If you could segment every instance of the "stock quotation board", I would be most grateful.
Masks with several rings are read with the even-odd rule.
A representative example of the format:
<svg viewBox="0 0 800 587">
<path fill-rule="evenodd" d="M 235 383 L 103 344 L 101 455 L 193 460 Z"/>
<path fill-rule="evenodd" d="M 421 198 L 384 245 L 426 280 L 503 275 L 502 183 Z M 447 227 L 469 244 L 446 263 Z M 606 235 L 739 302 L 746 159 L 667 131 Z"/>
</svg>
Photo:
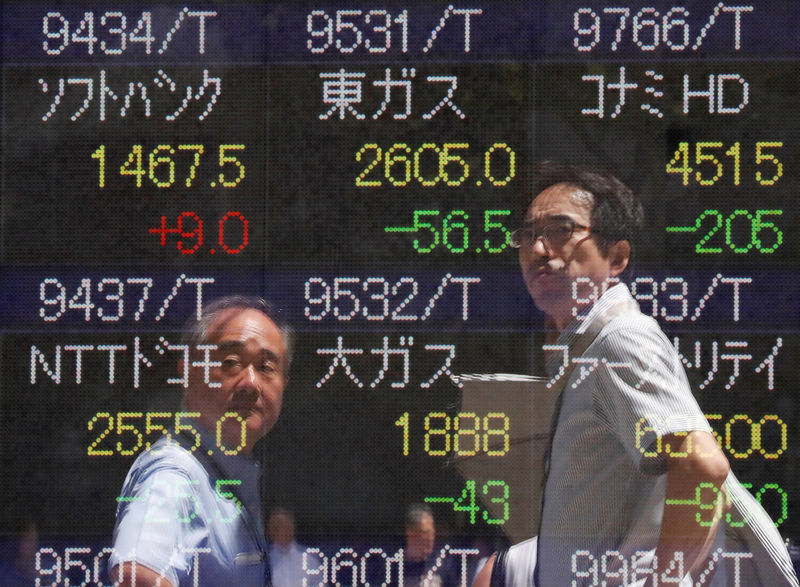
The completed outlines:
<svg viewBox="0 0 800 587">
<path fill-rule="evenodd" d="M 280 420 L 254 451 L 263 468 L 263 509 L 281 506 L 294 512 L 301 541 L 319 561 L 307 584 L 363 584 L 362 568 L 397 559 L 407 505 L 428 502 L 437 520 L 437 555 L 471 571 L 484 551 L 504 544 L 527 487 L 513 483 L 514 436 L 528 425 L 510 406 L 480 413 L 460 407 L 460 373 L 543 374 L 547 325 L 526 291 L 510 236 L 533 196 L 533 167 L 544 159 L 603 167 L 630 185 L 643 202 L 647 228 L 623 279 L 644 312 L 656 319 L 680 355 L 696 397 L 736 475 L 762 504 L 788 543 L 800 540 L 800 409 L 797 398 L 800 282 L 798 278 L 798 45 L 794 2 L 560 2 L 353 2 L 15 2 L 2 4 L 2 115 L 0 245 L 0 540 L 8 559 L 32 528 L 37 539 L 29 570 L 35 585 L 110 585 L 107 568 L 120 489 L 133 460 L 166 434 L 196 433 L 197 419 L 180 407 L 182 391 L 203 369 L 183 370 L 182 329 L 212 299 L 231 294 L 257 295 L 272 301 L 298 334 Z M 491 482 L 468 478 L 452 463 L 477 454 L 495 468 Z M 241 448 L 218 441 L 216 449 L 231 455 Z"/>
</svg>

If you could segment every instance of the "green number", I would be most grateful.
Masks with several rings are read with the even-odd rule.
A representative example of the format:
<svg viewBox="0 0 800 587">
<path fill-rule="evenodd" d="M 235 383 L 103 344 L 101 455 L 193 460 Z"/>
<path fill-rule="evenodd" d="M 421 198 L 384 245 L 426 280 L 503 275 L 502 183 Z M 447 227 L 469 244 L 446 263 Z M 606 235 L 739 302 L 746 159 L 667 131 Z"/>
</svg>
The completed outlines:
<svg viewBox="0 0 800 587">
<path fill-rule="evenodd" d="M 766 483 L 755 495 L 756 500 L 761 504 L 761 496 L 769 489 L 775 490 L 780 495 L 781 501 L 781 516 L 774 521 L 776 527 L 783 523 L 786 519 L 788 515 L 788 495 L 777 483 Z"/>
<path fill-rule="evenodd" d="M 476 504 L 475 488 L 476 484 L 474 480 L 467 480 L 465 487 L 462 491 L 460 497 L 454 501 L 453 506 L 454 511 L 468 512 L 470 516 L 470 523 L 475 525 L 476 519 L 476 515 L 480 508 Z"/>
<path fill-rule="evenodd" d="M 421 216 L 439 216 L 439 210 L 414 210 L 414 231 L 417 232 L 421 229 L 425 229 L 431 232 L 432 236 L 432 241 L 426 246 L 421 245 L 419 239 L 414 239 L 413 244 L 414 249 L 420 253 L 429 253 L 439 244 L 440 238 L 438 230 L 430 223 L 420 221 Z"/>
<path fill-rule="evenodd" d="M 747 210 L 735 210 L 726 220 L 725 225 L 725 240 L 727 245 L 736 253 L 747 253 L 752 248 L 754 241 L 752 234 L 752 226 L 754 223 L 754 219 Z M 751 224 L 751 230 L 750 241 L 744 246 L 739 246 L 734 243 L 731 234 L 731 225 L 733 220 L 739 216 L 746 216 Z"/>
<path fill-rule="evenodd" d="M 468 512 L 470 516 L 470 523 L 475 525 L 476 519 L 476 514 L 480 509 L 476 504 L 475 488 L 477 483 L 473 480 L 467 480 L 464 488 L 461 493 L 461 496 L 457 498 L 451 497 L 425 497 L 424 500 L 427 503 L 451 503 L 454 511 Z"/>
<path fill-rule="evenodd" d="M 773 253 L 783 241 L 783 233 L 772 222 L 762 222 L 762 216 L 771 215 L 782 215 L 783 211 L 775 209 L 776 210 L 757 210 L 755 218 L 752 221 L 752 231 L 751 238 L 757 249 L 763 253 Z M 764 247 L 761 239 L 757 236 L 763 229 L 770 229 L 775 235 L 775 243 L 770 247 Z"/>
<path fill-rule="evenodd" d="M 491 480 L 484 484 L 482 491 L 488 498 L 491 488 L 498 487 L 502 487 L 502 496 L 491 497 L 489 502 L 497 504 L 502 504 L 503 510 L 503 518 L 490 518 L 488 510 L 483 512 L 483 519 L 489 524 L 504 524 L 510 518 L 509 505 L 508 501 L 510 493 L 509 487 L 506 482 L 499 480 Z"/>
<path fill-rule="evenodd" d="M 462 217 L 464 221 L 470 217 L 462 210 L 454 210 L 444 218 L 442 233 L 442 241 L 449 250 L 454 253 L 462 253 L 468 248 L 469 242 L 469 229 L 463 221 L 459 220 L 452 220 L 457 217 Z M 457 229 L 461 229 L 461 240 L 459 247 L 449 241 L 448 238 L 451 232 Z"/>
<path fill-rule="evenodd" d="M 511 210 L 486 210 L 484 213 L 484 232 L 488 233 L 490 230 L 497 229 L 502 233 L 502 242 L 494 247 L 488 238 L 484 239 L 484 245 L 489 253 L 497 253 L 501 252 L 509 246 L 510 242 L 510 231 L 502 222 L 492 221 L 492 216 L 510 216 Z"/>
<path fill-rule="evenodd" d="M 697 243 L 695 248 L 697 253 L 721 253 L 722 251 L 721 247 L 708 248 L 703 245 L 721 228 L 723 223 L 722 216 L 718 210 L 706 210 L 697 218 L 696 225 L 696 229 L 699 230 L 702 222 L 707 216 L 716 216 L 717 220 L 716 225 Z"/>
<path fill-rule="evenodd" d="M 233 501 L 237 508 L 237 515 L 242 511 L 242 503 L 232 491 L 223 491 L 222 487 L 227 485 L 240 486 L 243 481 L 236 479 L 218 479 L 216 482 L 215 487 L 217 499 L 228 499 Z M 223 518 L 220 511 L 218 514 L 220 521 L 229 522 L 233 520 L 233 517 L 229 518 Z"/>
</svg>

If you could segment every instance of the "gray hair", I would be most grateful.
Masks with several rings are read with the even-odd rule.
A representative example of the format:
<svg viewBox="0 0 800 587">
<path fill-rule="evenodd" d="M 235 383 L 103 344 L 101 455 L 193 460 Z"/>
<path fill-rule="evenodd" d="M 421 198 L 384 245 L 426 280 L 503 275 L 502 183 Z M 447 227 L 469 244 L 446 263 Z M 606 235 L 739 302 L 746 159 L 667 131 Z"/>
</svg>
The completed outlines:
<svg viewBox="0 0 800 587">
<path fill-rule="evenodd" d="M 269 302 L 262 298 L 252 296 L 236 295 L 231 295 L 214 300 L 204 307 L 202 317 L 198 320 L 189 320 L 184 331 L 184 341 L 192 347 L 199 344 L 207 344 L 210 326 L 221 312 L 232 308 L 241 309 L 253 309 L 262 313 L 276 325 L 281 335 L 286 351 L 286 376 L 293 356 L 294 344 L 294 334 L 292 329 L 280 314 L 280 310 L 276 308 Z"/>
<path fill-rule="evenodd" d="M 419 525 L 422 519 L 426 515 L 433 517 L 433 512 L 430 506 L 424 503 L 412 503 L 407 507 L 405 515 L 405 525 L 406 527 Z"/>
</svg>

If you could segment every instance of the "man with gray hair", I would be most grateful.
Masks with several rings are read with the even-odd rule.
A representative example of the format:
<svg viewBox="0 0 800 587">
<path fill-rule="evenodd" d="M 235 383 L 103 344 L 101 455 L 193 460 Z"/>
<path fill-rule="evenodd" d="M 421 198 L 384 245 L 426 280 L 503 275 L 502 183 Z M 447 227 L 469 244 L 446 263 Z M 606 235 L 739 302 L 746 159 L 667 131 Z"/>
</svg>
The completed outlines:
<svg viewBox="0 0 800 587">
<path fill-rule="evenodd" d="M 182 400 L 183 412 L 175 413 L 175 435 L 162 427 L 164 436 L 136 459 L 127 476 L 119 499 L 114 536 L 114 549 L 109 562 L 116 585 L 146 587 L 178 587 L 186 585 L 271 585 L 270 571 L 260 505 L 257 463 L 250 459 L 255 443 L 273 427 L 279 416 L 291 358 L 292 340 L 291 331 L 263 299 L 229 295 L 207 305 L 203 317 L 187 328 L 192 367 L 204 366 L 191 372 Z"/>
</svg>

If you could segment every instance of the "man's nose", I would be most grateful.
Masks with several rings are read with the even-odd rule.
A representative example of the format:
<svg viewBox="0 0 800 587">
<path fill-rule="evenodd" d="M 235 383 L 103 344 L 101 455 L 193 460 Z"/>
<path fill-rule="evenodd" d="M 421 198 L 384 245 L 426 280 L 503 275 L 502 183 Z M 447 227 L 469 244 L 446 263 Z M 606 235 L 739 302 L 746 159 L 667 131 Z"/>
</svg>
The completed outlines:
<svg viewBox="0 0 800 587">
<path fill-rule="evenodd" d="M 534 241 L 531 246 L 532 253 L 538 258 L 545 257 L 549 257 L 551 253 L 549 248 L 544 239 L 543 235 L 537 235 Z"/>
<path fill-rule="evenodd" d="M 239 374 L 237 382 L 237 387 L 247 389 L 252 389 L 257 391 L 259 388 L 257 371 L 253 364 L 248 364 Z"/>
</svg>

